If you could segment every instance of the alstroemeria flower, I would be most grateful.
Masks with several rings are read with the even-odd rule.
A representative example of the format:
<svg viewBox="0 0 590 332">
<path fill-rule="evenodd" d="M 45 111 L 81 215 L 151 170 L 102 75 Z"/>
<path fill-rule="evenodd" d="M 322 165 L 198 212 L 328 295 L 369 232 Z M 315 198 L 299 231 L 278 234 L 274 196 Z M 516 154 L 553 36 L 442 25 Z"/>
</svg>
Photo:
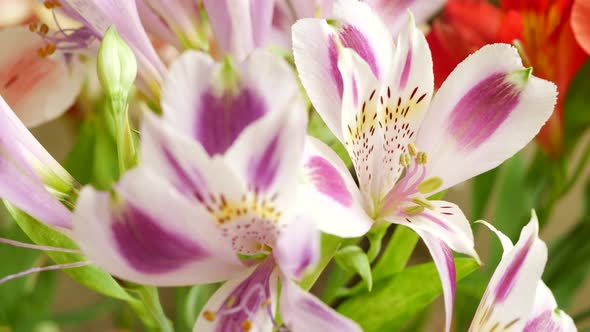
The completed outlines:
<svg viewBox="0 0 590 332">
<path fill-rule="evenodd" d="M 172 65 L 163 90 L 163 118 L 147 114 L 142 125 L 142 162 L 138 168 L 127 173 L 116 187 L 115 194 L 101 193 L 89 188 L 82 190 L 76 210 L 74 237 L 82 250 L 95 263 L 114 275 L 140 283 L 159 285 L 185 285 L 228 280 L 209 301 L 196 324 L 195 331 L 227 331 L 244 330 L 269 331 L 276 325 L 274 320 L 279 279 L 281 285 L 280 310 L 284 325 L 294 331 L 361 331 L 355 323 L 342 317 L 293 283 L 318 259 L 318 232 L 314 224 L 297 214 L 295 200 L 306 125 L 306 114 L 296 78 L 289 66 L 279 58 L 263 52 L 255 52 L 235 67 L 227 62 L 218 64 L 204 54 L 188 51 Z"/>
<path fill-rule="evenodd" d="M 58 54 L 51 57 L 40 57 L 37 50 L 45 46 L 42 40 L 32 37 L 30 31 L 22 26 L 8 29 L 0 30 L 0 44 L 5 45 L 14 45 L 10 47 L 3 47 L 0 51 L 0 93 L 21 120 L 29 128 L 51 120 L 63 114 L 74 102 L 82 86 L 85 72 L 83 66 L 76 59 L 68 58 Z"/>
<path fill-rule="evenodd" d="M 40 221 L 50 225 L 66 229 L 71 228 L 71 213 L 60 200 L 66 201 L 74 185 L 75 181 L 47 151 L 40 144 L 17 117 L 1 96 L 0 98 L 0 197 L 10 202 Z"/>
<path fill-rule="evenodd" d="M 336 2 L 332 20 L 308 19 L 300 20 L 293 28 L 295 62 L 304 86 L 314 106 L 333 133 L 345 146 L 352 160 L 360 186 L 359 192 L 344 165 L 317 140 L 309 144 L 304 164 L 307 207 L 318 216 L 319 228 L 326 232 L 347 237 L 359 236 L 368 231 L 374 222 L 383 220 L 407 226 L 419 233 L 431 251 L 442 280 L 447 311 L 447 331 L 450 327 L 455 281 L 455 270 L 451 249 L 477 258 L 473 245 L 473 237 L 468 221 L 456 205 L 445 201 L 429 201 L 427 197 L 497 166 L 527 144 L 535 135 L 552 112 L 556 97 L 555 85 L 530 75 L 532 70 L 523 68 L 516 49 L 504 44 L 486 46 L 468 58 L 455 69 L 433 98 L 433 76 L 431 55 L 424 36 L 411 20 L 394 43 L 386 28 L 367 5 L 353 0 Z"/>
<path fill-rule="evenodd" d="M 54 1 L 58 5 L 52 5 L 83 24 L 82 28 L 61 30 L 44 34 L 44 40 L 57 50 L 70 51 L 91 47 L 93 41 L 101 39 L 109 26 L 114 25 L 120 35 L 134 51 L 138 63 L 140 80 L 138 83 L 143 92 L 157 99 L 159 95 L 162 78 L 166 72 L 166 68 L 158 56 L 141 22 L 135 0 L 62 0 Z"/>
<path fill-rule="evenodd" d="M 487 224 L 498 236 L 502 244 L 504 251 L 502 259 L 493 275 L 476 312 L 469 331 L 477 332 L 499 330 L 509 332 L 570 332 L 577 331 L 573 321 L 565 312 L 558 310 L 556 301 L 550 290 L 540 279 L 547 260 L 547 249 L 545 244 L 538 236 L 538 218 L 533 214 L 530 223 L 524 227 L 516 246 L 512 244 L 511 240 L 492 226 Z"/>
<path fill-rule="evenodd" d="M 472 1 L 468 0 L 449 0 L 441 17 L 433 21 L 433 27 L 428 36 L 428 41 L 432 49 L 437 86 L 439 86 L 456 65 L 476 49 L 492 42 L 518 43 L 526 65 L 534 67 L 538 77 L 555 82 L 559 93 L 556 110 L 536 138 L 543 149 L 553 158 L 560 156 L 564 149 L 563 114 L 564 101 L 571 80 L 588 57 L 576 42 L 572 28 L 578 27 L 575 22 L 587 22 L 583 19 L 576 20 L 572 12 L 573 0 L 529 1 L 515 0 L 501 0 L 499 9 L 483 0 Z M 578 5 L 578 12 L 583 12 L 583 5 Z"/>
</svg>

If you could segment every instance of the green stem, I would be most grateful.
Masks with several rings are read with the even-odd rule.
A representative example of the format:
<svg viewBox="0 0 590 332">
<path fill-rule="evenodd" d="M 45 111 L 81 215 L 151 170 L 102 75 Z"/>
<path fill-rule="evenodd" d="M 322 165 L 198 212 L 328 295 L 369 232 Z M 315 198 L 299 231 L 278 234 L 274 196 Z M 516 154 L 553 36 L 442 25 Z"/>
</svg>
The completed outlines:
<svg viewBox="0 0 590 332">
<path fill-rule="evenodd" d="M 160 302 L 157 288 L 152 286 L 140 286 L 134 290 L 136 290 L 140 298 L 148 313 L 152 316 L 154 320 L 157 325 L 157 329 L 154 331 L 163 332 L 175 332 L 171 322 L 166 316 Z"/>
</svg>

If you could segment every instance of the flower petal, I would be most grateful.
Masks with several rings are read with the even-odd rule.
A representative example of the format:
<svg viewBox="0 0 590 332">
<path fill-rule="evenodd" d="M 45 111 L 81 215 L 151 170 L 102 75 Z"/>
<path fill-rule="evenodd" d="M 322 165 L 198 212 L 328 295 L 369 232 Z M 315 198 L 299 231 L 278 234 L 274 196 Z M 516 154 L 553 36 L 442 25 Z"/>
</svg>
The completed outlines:
<svg viewBox="0 0 590 332">
<path fill-rule="evenodd" d="M 0 93 L 25 125 L 32 127 L 51 120 L 63 114 L 74 102 L 82 86 L 82 81 L 85 75 L 83 68 L 76 60 L 72 60 L 69 67 L 64 60 L 58 58 L 40 57 L 36 50 L 44 46 L 44 42 L 38 38 L 31 38 L 31 32 L 22 27 L 0 30 L 0 44 L 5 45 L 14 45 L 14 47 L 5 47 L 0 50 Z"/>
<path fill-rule="evenodd" d="M 246 1 L 224 0 L 204 0 L 203 3 L 207 12 L 211 26 L 222 53 L 231 53 L 236 59 L 240 60 L 246 57 L 254 48 L 263 47 L 269 35 L 272 22 L 273 5 L 274 1 L 270 0 L 252 0 Z"/>
<path fill-rule="evenodd" d="M 486 46 L 470 56 L 451 73 L 434 98 L 430 109 L 423 122 L 417 137 L 418 148 L 428 153 L 427 172 L 429 176 L 437 176 L 443 178 L 442 190 L 495 167 L 525 146 L 539 131 L 552 112 L 556 101 L 556 88 L 554 84 L 530 75 L 530 69 L 524 69 L 516 49 L 506 44 L 496 44 Z"/>
<path fill-rule="evenodd" d="M 151 43 L 149 38 L 141 23 L 136 5 L 135 0 L 62 0 L 61 3 L 69 13 L 74 13 L 76 18 L 89 28 L 100 38 L 103 36 L 109 26 L 114 25 L 121 36 L 129 45 L 133 50 L 137 58 L 138 64 L 141 70 L 138 71 L 143 77 L 147 86 L 145 93 L 157 95 L 163 74 L 166 72 L 166 68 L 159 58 Z"/>
<path fill-rule="evenodd" d="M 385 219 L 392 222 L 402 224 L 415 230 L 419 230 L 431 234 L 439 240 L 443 242 L 454 251 L 465 254 L 477 260 L 480 260 L 474 248 L 474 240 L 472 231 L 469 222 L 459 207 L 452 203 L 444 201 L 428 201 L 427 203 L 432 207 L 426 208 L 421 212 L 416 214 L 407 213 L 403 210 L 389 216 L 384 216 Z"/>
<path fill-rule="evenodd" d="M 381 190 L 378 197 L 382 197 L 389 192 L 397 181 L 404 168 L 399 160 L 402 154 L 408 152 L 408 145 L 416 139 L 416 133 L 432 98 L 434 81 L 432 59 L 428 45 L 423 34 L 415 25 L 413 17 L 409 14 L 409 19 L 404 28 L 398 36 L 391 69 L 380 91 L 377 120 L 383 137 L 383 157 L 379 159 L 379 164 L 375 170 L 380 173 L 373 176 L 381 179 Z"/>
<path fill-rule="evenodd" d="M 590 25 L 587 23 L 590 18 L 590 2 L 583 0 L 575 0 L 572 8 L 571 19 L 571 25 L 574 32 L 575 37 L 579 44 L 586 52 L 586 53 L 590 54 Z"/>
<path fill-rule="evenodd" d="M 397 36 L 407 22 L 408 20 L 407 11 L 412 12 L 419 24 L 427 23 L 428 19 L 441 10 L 446 0 L 365 0 L 371 7 L 383 20 L 393 36 Z"/>
<path fill-rule="evenodd" d="M 320 257 L 320 234 L 314 222 L 306 218 L 298 217 L 287 226 L 279 237 L 276 245 L 273 251 L 273 255 L 282 272 L 292 279 L 300 279 L 309 268 L 313 268 L 317 263 Z"/>
<path fill-rule="evenodd" d="M 303 290 L 289 279 L 285 278 L 281 278 L 282 283 L 280 305 L 281 315 L 285 325 L 292 331 L 321 332 L 328 331 L 349 332 L 361 332 L 362 330 L 358 324 L 351 320 L 339 314 L 327 305 L 311 294 Z"/>
<path fill-rule="evenodd" d="M 144 117 L 142 128 L 142 149 L 143 165 L 151 170 L 154 174 L 158 174 L 175 187 L 177 191 L 198 204 L 210 205 L 216 203 L 215 195 L 223 194 L 224 198 L 231 201 L 238 201 L 246 188 L 240 180 L 220 157 L 209 157 L 203 147 L 193 140 L 177 132 L 175 127 L 168 125 L 165 121 L 148 112 Z"/>
<path fill-rule="evenodd" d="M 230 166 L 240 175 L 249 188 L 255 192 L 270 195 L 279 195 L 272 200 L 279 206 L 290 206 L 290 198 L 296 193 L 297 180 L 296 175 L 301 166 L 301 159 L 305 137 L 306 119 L 305 107 L 299 98 L 290 99 L 291 104 L 269 113 L 259 120 L 246 128 L 227 152 L 225 156 L 226 160 L 230 161 Z"/>
<path fill-rule="evenodd" d="M 572 332 L 577 331 L 573 320 L 564 312 L 557 309 L 557 304 L 551 291 L 541 280 L 537 287 L 533 308 L 523 332 L 547 331 L 554 332 Z"/>
<path fill-rule="evenodd" d="M 222 236 L 215 222 L 205 210 L 187 200 L 161 179 L 144 168 L 140 167 L 126 173 L 117 185 L 117 197 L 109 197 L 109 193 L 102 193 L 88 187 L 82 190 L 76 207 L 74 219 L 74 238 L 82 250 L 93 262 L 113 275 L 139 283 L 166 286 L 175 286 L 214 282 L 225 280 L 245 269 L 238 260 L 228 240 Z"/>
<path fill-rule="evenodd" d="M 245 271 L 240 275 L 228 281 L 218 289 L 208 301 L 201 312 L 193 328 L 193 332 L 214 331 L 272 331 L 274 326 L 273 322 L 277 300 L 278 274 L 271 259 L 267 259 L 261 264 Z"/>
<path fill-rule="evenodd" d="M 334 135 L 342 140 L 341 125 L 341 108 L 343 89 L 343 80 L 338 67 L 338 44 L 351 48 L 358 53 L 361 58 L 368 63 L 374 75 L 379 79 L 384 78 L 389 67 L 393 48 L 393 41 L 387 29 L 376 14 L 364 3 L 354 0 L 341 0 L 334 3 L 332 19 L 329 25 L 325 20 L 315 19 L 303 19 L 294 24 L 292 28 L 293 49 L 296 66 L 303 84 L 312 103 Z"/>
<path fill-rule="evenodd" d="M 298 83 L 291 69 L 283 59 L 263 51 L 255 51 L 236 68 L 227 68 L 228 64 L 217 65 L 211 58 L 203 53 L 189 51 L 180 56 L 172 65 L 164 84 L 162 102 L 164 113 L 164 118 L 181 131 L 193 137 L 201 143 L 210 155 L 223 154 L 247 126 L 259 119 L 266 113 L 285 109 L 300 93 Z"/>
<path fill-rule="evenodd" d="M 301 210 L 317 221 L 319 229 L 327 233 L 343 237 L 356 237 L 364 235 L 370 228 L 373 222 L 366 212 L 363 206 L 363 199 L 349 171 L 335 152 L 319 140 L 308 136 L 305 145 L 303 167 L 300 186 L 299 199 Z"/>
<path fill-rule="evenodd" d="M 495 326 L 511 331 L 522 331 L 532 310 L 538 285 L 547 259 L 547 249 L 544 243 L 538 237 L 538 221 L 534 213 L 530 223 L 522 229 L 520 238 L 515 247 L 506 255 L 501 260 L 492 277 L 472 322 L 470 331 L 478 331 L 487 330 Z"/>
<path fill-rule="evenodd" d="M 456 270 L 453 255 L 451 250 L 444 242 L 440 240 L 433 234 L 421 230 L 409 225 L 413 229 L 418 233 L 428 248 L 430 253 L 432 256 L 438 271 L 442 286 L 445 306 L 445 331 L 449 332 L 452 320 L 456 288 Z"/>
<path fill-rule="evenodd" d="M 52 195 L 48 192 L 42 180 L 44 178 L 49 181 L 58 181 L 70 186 L 74 182 L 69 175 L 49 153 L 44 149 L 12 111 L 5 101 L 0 96 L 0 185 L 0 196 L 15 205 L 40 221 L 55 226 L 66 228 L 71 228 L 71 212 Z"/>
</svg>

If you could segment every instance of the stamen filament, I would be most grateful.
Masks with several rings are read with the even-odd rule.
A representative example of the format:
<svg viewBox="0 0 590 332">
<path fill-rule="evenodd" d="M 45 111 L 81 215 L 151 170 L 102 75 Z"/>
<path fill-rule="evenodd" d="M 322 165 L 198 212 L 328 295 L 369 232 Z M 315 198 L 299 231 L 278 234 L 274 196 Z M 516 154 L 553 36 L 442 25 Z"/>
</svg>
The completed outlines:
<svg viewBox="0 0 590 332">
<path fill-rule="evenodd" d="M 8 244 L 13 246 L 37 250 L 47 251 L 60 252 L 77 254 L 81 254 L 80 250 L 74 249 L 61 248 L 48 246 L 36 245 L 28 243 L 13 240 L 5 238 L 0 238 L 0 243 Z"/>
<path fill-rule="evenodd" d="M 15 274 L 10 275 L 0 279 L 0 284 L 4 283 L 8 281 L 22 277 L 30 274 L 35 273 L 54 270 L 60 270 L 65 269 L 76 268 L 86 266 L 92 263 L 89 261 L 83 261 L 79 262 L 63 264 L 59 264 L 41 267 L 32 268 Z"/>
</svg>

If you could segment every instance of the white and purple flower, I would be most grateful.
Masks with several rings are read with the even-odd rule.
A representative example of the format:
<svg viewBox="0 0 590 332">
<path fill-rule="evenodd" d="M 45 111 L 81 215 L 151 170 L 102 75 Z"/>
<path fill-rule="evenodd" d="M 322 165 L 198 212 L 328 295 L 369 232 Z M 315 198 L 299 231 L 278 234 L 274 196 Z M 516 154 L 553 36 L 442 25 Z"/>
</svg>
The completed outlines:
<svg viewBox="0 0 590 332">
<path fill-rule="evenodd" d="M 75 213 L 74 237 L 82 250 L 94 263 L 116 276 L 144 284 L 168 286 L 207 283 L 228 280 L 207 303 L 195 326 L 195 331 L 266 331 L 283 325 L 294 331 L 324 331 L 330 329 L 341 331 L 360 331 L 355 323 L 341 316 L 295 284 L 308 268 L 315 265 L 319 254 L 319 232 L 310 220 L 297 214 L 295 200 L 306 125 L 306 112 L 295 75 L 286 63 L 271 54 L 255 51 L 237 66 L 228 61 L 218 64 L 204 54 L 193 52 L 184 53 L 172 66 L 164 85 L 162 97 L 163 118 L 147 113 L 142 126 L 142 164 L 125 174 L 111 194 L 88 188 L 82 190 Z M 280 304 L 281 322 L 276 321 L 277 302 Z M 278 299 L 279 282 L 282 291 Z"/>
<path fill-rule="evenodd" d="M 469 331 L 482 331 L 533 332 L 537 331 L 552 332 L 573 332 L 577 330 L 572 319 L 564 312 L 558 309 L 555 299 L 549 288 L 540 280 L 547 260 L 547 249 L 544 243 L 538 236 L 538 221 L 534 212 L 530 222 L 523 230 L 515 247 L 509 238 L 487 223 L 485 224 L 496 233 L 502 244 L 504 251 L 502 259 L 493 275 L 476 312 Z"/>
<path fill-rule="evenodd" d="M 360 187 L 359 191 L 342 161 L 318 140 L 310 139 L 307 145 L 304 166 L 305 207 L 316 216 L 322 231 L 345 237 L 355 237 L 365 234 L 375 222 L 382 220 L 411 227 L 422 237 L 429 249 L 439 270 L 444 289 L 447 318 L 446 331 L 450 328 L 455 286 L 455 269 L 451 250 L 479 259 L 473 247 L 473 235 L 467 219 L 456 205 L 445 201 L 430 201 L 429 196 L 495 167 L 526 145 L 535 135 L 552 112 L 556 99 L 556 85 L 530 75 L 532 70 L 523 67 L 517 51 L 509 45 L 497 44 L 483 47 L 458 66 L 434 96 L 432 61 L 430 51 L 423 34 L 415 26 L 411 17 L 395 42 L 385 26 L 366 4 L 353 0 L 342 0 L 335 3 L 332 19 L 302 19 L 293 26 L 293 39 L 295 62 L 302 82 L 314 106 L 332 132 L 345 146 L 352 160 Z"/>
</svg>

